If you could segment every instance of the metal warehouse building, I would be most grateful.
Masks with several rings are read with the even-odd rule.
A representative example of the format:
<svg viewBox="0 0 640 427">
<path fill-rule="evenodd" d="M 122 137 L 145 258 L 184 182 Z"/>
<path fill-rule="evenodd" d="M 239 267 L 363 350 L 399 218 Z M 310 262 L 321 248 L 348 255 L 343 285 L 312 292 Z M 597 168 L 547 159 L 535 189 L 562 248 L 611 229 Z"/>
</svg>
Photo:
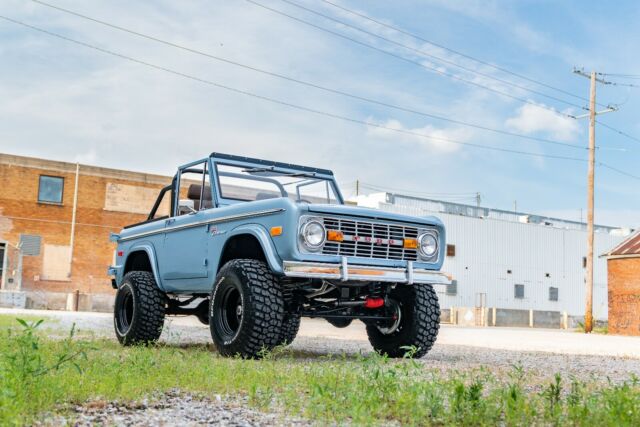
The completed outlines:
<svg viewBox="0 0 640 427">
<path fill-rule="evenodd" d="M 454 283 L 440 293 L 441 307 L 446 309 L 465 307 L 469 316 L 477 308 L 486 308 L 487 324 L 496 324 L 496 309 L 500 311 L 503 319 L 508 316 L 514 324 L 533 323 L 534 311 L 541 326 L 553 319 L 554 325 L 560 325 L 562 316 L 576 321 L 584 317 L 586 248 L 587 237 L 586 224 L 582 223 L 521 213 L 388 193 L 377 193 L 358 197 L 358 205 L 416 216 L 436 215 L 444 222 L 447 233 L 447 254 L 443 269 L 453 275 Z M 607 267 L 605 258 L 594 258 L 594 318 L 607 319 Z M 631 230 L 602 226 L 595 226 L 595 254 L 604 253 L 621 242 Z"/>
</svg>

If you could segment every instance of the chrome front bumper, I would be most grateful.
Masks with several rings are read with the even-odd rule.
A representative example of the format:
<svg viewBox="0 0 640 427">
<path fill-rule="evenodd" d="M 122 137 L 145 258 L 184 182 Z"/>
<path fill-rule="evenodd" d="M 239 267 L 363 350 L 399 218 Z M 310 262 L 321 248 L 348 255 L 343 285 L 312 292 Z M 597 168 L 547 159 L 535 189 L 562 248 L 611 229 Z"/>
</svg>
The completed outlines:
<svg viewBox="0 0 640 427">
<path fill-rule="evenodd" d="M 451 284 L 451 280 L 445 273 L 424 269 L 414 269 L 413 262 L 409 261 L 407 268 L 349 265 L 346 257 L 342 257 L 341 264 L 331 263 L 284 261 L 283 266 L 285 276 L 289 277 L 310 278 L 347 281 L 375 281 L 384 282 L 407 283 L 409 284 L 418 283 L 441 285 Z"/>
</svg>

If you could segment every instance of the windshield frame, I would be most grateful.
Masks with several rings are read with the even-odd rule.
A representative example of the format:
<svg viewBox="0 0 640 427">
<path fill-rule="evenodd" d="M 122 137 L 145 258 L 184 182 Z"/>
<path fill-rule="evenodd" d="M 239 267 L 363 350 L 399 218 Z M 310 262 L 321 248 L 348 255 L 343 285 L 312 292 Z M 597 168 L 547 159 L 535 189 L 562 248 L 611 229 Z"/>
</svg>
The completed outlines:
<svg viewBox="0 0 640 427">
<path fill-rule="evenodd" d="M 210 172 L 211 174 L 210 181 L 215 183 L 214 202 L 216 207 L 225 206 L 241 203 L 246 203 L 250 201 L 222 197 L 223 195 L 218 174 L 218 165 L 239 167 L 245 170 L 250 170 L 254 169 L 258 172 L 264 172 L 292 176 L 307 177 L 311 179 L 324 180 L 330 185 L 336 198 L 337 204 L 344 205 L 344 199 L 333 174 L 330 170 L 318 169 L 308 167 L 256 159 L 213 153 L 210 158 L 211 164 Z M 253 177 L 257 180 L 270 180 L 269 176 L 257 175 Z M 290 192 L 285 190 L 286 194 Z"/>
</svg>

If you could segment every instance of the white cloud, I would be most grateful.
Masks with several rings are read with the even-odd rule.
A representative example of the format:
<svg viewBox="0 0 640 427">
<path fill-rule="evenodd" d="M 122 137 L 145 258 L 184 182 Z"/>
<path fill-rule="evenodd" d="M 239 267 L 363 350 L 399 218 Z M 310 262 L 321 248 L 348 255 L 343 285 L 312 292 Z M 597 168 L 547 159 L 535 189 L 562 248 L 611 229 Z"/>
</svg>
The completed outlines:
<svg viewBox="0 0 640 427">
<path fill-rule="evenodd" d="M 542 104 L 539 106 L 530 104 L 526 104 L 516 110 L 515 116 L 508 119 L 505 122 L 506 127 L 514 131 L 528 134 L 543 133 L 557 139 L 565 141 L 572 141 L 576 139 L 580 133 L 580 127 L 578 122 L 574 119 L 564 117 L 557 113 L 550 110 Z"/>
<path fill-rule="evenodd" d="M 385 126 L 383 127 L 377 127 L 373 126 L 368 129 L 368 134 L 374 137 L 397 142 L 401 142 L 413 144 L 419 144 L 436 150 L 443 153 L 455 152 L 463 146 L 455 142 L 465 142 L 469 140 L 473 134 L 469 129 L 459 128 L 439 128 L 429 125 L 423 127 L 413 128 L 405 126 L 399 121 L 394 119 L 390 119 L 384 122 L 377 122 L 369 118 L 369 122 L 374 125 Z"/>
</svg>

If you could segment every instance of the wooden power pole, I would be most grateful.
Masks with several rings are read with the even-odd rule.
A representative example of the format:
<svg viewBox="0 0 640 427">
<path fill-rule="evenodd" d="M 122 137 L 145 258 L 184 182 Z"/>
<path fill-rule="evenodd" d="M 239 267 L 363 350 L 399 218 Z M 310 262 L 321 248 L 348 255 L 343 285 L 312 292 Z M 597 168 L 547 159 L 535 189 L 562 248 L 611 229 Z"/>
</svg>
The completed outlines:
<svg viewBox="0 0 640 427">
<path fill-rule="evenodd" d="M 587 248 L 585 282 L 585 318 L 584 327 L 585 333 L 590 333 L 593 329 L 593 281 L 594 251 L 594 204 L 595 182 L 595 133 L 596 115 L 617 110 L 615 108 L 609 107 L 600 112 L 596 112 L 596 82 L 607 84 L 609 83 L 597 77 L 595 70 L 588 74 L 581 70 L 574 70 L 575 74 L 590 78 L 590 84 L 589 113 L 586 115 L 578 116 L 575 118 L 589 117 L 589 148 L 587 190 Z"/>
<path fill-rule="evenodd" d="M 590 333 L 593 328 L 593 289 L 594 225 L 594 191 L 595 169 L 595 121 L 596 113 L 595 108 L 596 86 L 596 72 L 592 71 L 590 77 L 589 125 L 589 149 L 587 195 L 587 242 L 586 289 L 585 320 L 584 325 L 585 333 Z"/>
</svg>

